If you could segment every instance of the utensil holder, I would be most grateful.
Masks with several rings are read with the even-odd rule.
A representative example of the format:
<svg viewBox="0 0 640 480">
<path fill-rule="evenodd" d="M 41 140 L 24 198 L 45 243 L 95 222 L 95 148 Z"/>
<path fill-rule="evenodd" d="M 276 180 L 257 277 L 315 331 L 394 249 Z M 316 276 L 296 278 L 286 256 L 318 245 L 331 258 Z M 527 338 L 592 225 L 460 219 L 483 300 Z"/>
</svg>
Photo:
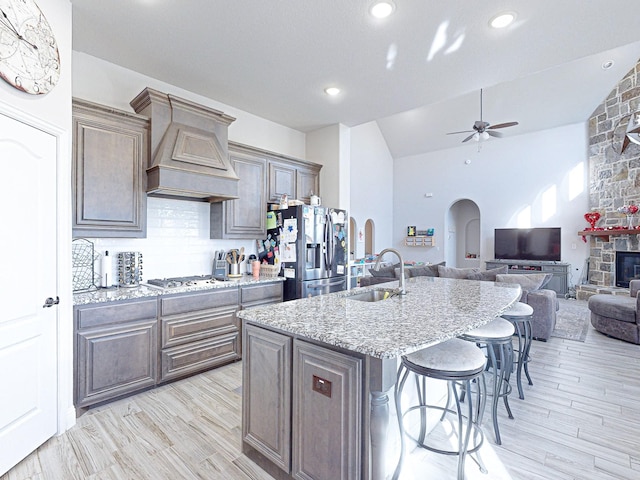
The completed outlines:
<svg viewBox="0 0 640 480">
<path fill-rule="evenodd" d="M 236 277 L 241 275 L 240 270 L 240 264 L 238 263 L 231 263 L 233 264 L 229 264 L 229 276 L 233 276 Z"/>
</svg>

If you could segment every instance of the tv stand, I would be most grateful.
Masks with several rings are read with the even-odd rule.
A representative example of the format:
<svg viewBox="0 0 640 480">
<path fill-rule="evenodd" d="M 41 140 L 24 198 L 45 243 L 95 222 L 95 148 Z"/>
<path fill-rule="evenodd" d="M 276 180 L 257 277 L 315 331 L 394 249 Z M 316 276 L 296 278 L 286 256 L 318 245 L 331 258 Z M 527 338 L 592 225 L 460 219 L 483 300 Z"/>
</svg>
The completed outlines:
<svg viewBox="0 0 640 480">
<path fill-rule="evenodd" d="M 553 290 L 559 295 L 564 296 L 568 291 L 568 280 L 570 264 L 552 261 L 507 260 L 495 259 L 490 261 L 485 261 L 487 270 L 496 268 L 507 265 L 509 274 L 551 273 L 553 276 L 545 288 Z"/>
</svg>

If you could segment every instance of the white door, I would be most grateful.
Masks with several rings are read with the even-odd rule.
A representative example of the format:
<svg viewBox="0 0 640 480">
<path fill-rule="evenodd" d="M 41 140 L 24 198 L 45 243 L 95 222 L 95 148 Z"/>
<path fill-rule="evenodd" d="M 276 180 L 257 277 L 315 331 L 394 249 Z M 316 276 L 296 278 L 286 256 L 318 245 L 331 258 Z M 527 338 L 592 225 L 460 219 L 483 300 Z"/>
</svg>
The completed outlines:
<svg viewBox="0 0 640 480">
<path fill-rule="evenodd" d="M 0 476 L 56 433 L 57 419 L 57 386 L 56 333 L 57 307 L 43 308 L 47 297 L 56 298 L 56 137 L 0 113 L 0 247 L 1 262 L 0 277 Z"/>
</svg>

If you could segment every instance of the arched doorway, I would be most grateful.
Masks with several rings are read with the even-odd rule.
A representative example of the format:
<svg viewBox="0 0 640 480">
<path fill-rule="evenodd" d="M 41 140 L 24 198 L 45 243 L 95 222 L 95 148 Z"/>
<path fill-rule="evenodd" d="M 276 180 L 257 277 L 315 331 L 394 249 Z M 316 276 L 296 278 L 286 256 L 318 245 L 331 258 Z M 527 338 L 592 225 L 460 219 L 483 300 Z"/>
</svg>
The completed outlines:
<svg viewBox="0 0 640 480">
<path fill-rule="evenodd" d="M 365 255 L 373 255 L 375 252 L 375 227 L 374 223 L 372 219 L 368 219 L 365 223 Z"/>
<path fill-rule="evenodd" d="M 448 212 L 446 220 L 446 226 L 447 232 L 445 258 L 447 265 L 463 268 L 481 267 L 481 261 L 480 255 L 481 247 L 480 216 L 479 208 L 474 201 L 467 199 L 461 199 L 452 204 Z"/>
<path fill-rule="evenodd" d="M 358 258 L 357 235 L 357 224 L 356 220 L 352 217 L 350 217 L 349 226 L 349 234 L 350 256 L 351 260 Z"/>
</svg>

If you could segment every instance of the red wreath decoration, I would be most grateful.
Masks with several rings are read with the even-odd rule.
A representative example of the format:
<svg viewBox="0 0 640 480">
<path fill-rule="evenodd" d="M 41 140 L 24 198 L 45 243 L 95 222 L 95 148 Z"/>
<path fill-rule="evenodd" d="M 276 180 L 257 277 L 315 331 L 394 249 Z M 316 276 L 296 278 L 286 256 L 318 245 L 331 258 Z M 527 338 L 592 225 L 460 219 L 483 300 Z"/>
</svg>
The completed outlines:
<svg viewBox="0 0 640 480">
<path fill-rule="evenodd" d="M 591 230 L 595 230 L 595 225 L 601 217 L 600 213 L 598 212 L 589 212 L 585 214 L 584 213 L 584 217 L 587 222 L 591 225 Z M 636 210 L 637 212 L 637 208 L 636 206 Z"/>
</svg>

